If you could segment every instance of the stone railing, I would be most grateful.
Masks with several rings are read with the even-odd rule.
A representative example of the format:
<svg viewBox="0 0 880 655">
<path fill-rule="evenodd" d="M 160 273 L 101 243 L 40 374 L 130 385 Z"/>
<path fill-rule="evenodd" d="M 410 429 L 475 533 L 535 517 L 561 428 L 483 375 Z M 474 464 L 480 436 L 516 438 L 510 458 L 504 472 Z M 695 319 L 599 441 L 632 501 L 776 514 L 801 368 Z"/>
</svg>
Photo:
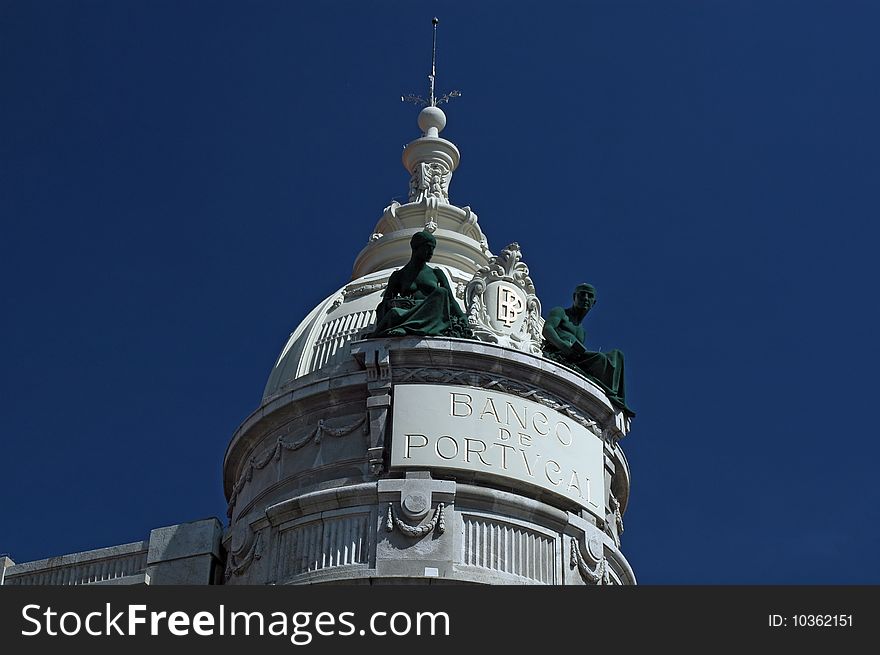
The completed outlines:
<svg viewBox="0 0 880 655">
<path fill-rule="evenodd" d="M 142 541 L 13 565 L 6 568 L 2 584 L 7 585 L 75 585 L 98 584 L 143 584 L 147 582 L 145 578 L 149 541 Z"/>
</svg>

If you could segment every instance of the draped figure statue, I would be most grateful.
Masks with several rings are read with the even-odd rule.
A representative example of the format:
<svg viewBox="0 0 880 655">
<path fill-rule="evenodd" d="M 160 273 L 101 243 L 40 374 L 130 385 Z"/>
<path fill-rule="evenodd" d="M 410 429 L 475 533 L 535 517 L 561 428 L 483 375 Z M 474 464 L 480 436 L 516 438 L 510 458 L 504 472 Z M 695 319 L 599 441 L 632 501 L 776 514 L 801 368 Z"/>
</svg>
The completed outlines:
<svg viewBox="0 0 880 655">
<path fill-rule="evenodd" d="M 592 352 L 587 350 L 584 344 L 586 335 L 581 323 L 596 301 L 596 291 L 593 286 L 585 283 L 577 286 L 574 291 L 572 306 L 568 308 L 556 307 L 551 310 L 543 328 L 544 345 L 543 350 L 544 356 L 575 370 L 596 383 L 603 389 L 613 405 L 630 416 L 634 416 L 634 412 L 626 405 L 625 398 L 624 371 L 624 354 L 617 349 L 606 352 Z"/>
<path fill-rule="evenodd" d="M 464 337 L 469 339 L 472 335 L 465 315 L 456 300 L 448 279 L 442 270 L 428 266 L 436 246 L 436 239 L 429 231 L 415 233 L 410 242 L 412 253 L 410 261 L 391 275 L 382 300 L 377 309 L 377 323 L 372 336 L 402 336 L 407 335 Z"/>
</svg>

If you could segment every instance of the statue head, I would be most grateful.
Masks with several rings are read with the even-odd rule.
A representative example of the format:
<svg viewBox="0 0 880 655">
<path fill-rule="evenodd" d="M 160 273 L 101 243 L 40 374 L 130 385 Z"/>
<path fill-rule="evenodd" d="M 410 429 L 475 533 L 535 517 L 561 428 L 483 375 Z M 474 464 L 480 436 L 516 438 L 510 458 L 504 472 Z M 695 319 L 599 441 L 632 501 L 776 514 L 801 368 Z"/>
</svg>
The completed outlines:
<svg viewBox="0 0 880 655">
<path fill-rule="evenodd" d="M 436 239 L 433 234 L 427 231 L 422 231 L 414 234 L 410 241 L 413 259 L 423 262 L 430 261 L 433 255 L 434 250 L 436 246 Z"/>
<path fill-rule="evenodd" d="M 592 285 L 585 283 L 581 283 L 575 287 L 573 295 L 573 305 L 575 308 L 582 309 L 589 311 L 596 302 L 596 290 Z"/>
</svg>

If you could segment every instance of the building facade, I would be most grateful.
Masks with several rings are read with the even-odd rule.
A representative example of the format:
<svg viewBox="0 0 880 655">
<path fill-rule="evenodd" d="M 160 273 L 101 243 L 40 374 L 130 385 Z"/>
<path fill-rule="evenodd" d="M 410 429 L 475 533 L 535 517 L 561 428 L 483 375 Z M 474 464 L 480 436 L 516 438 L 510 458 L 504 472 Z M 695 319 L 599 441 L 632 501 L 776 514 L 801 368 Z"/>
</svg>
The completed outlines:
<svg viewBox="0 0 880 655">
<path fill-rule="evenodd" d="M 304 584 L 360 583 L 619 585 L 635 584 L 635 576 L 619 547 L 630 486 L 630 471 L 619 441 L 629 431 L 630 419 L 591 378 L 543 356 L 541 303 L 517 242 L 492 253 L 474 210 L 450 203 L 449 188 L 461 155 L 454 144 L 440 136 L 447 117 L 431 103 L 418 116 L 421 135 L 404 148 L 403 163 L 410 176 L 408 201 L 386 207 L 354 262 L 351 281 L 315 307 L 290 336 L 270 374 L 261 404 L 233 434 L 223 462 L 228 525 L 210 519 L 152 530 L 150 540 L 22 564 L 3 559 L 0 584 Z M 431 263 L 449 281 L 449 291 L 467 320 L 468 334 L 462 336 L 374 335 L 377 311 L 391 275 L 410 260 L 412 236 L 425 231 L 437 242 Z"/>
</svg>

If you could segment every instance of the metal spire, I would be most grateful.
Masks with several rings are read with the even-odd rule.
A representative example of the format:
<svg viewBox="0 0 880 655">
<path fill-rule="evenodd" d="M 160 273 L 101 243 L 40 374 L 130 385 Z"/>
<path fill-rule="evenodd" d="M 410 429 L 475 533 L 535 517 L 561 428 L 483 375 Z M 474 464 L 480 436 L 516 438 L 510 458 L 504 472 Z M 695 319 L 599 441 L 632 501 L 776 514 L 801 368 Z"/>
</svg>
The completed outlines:
<svg viewBox="0 0 880 655">
<path fill-rule="evenodd" d="M 437 26 L 439 23 L 439 19 L 436 17 L 432 18 L 433 34 L 431 72 L 428 77 L 429 81 L 429 86 L 430 106 L 436 106 L 434 90 L 436 71 L 436 48 Z"/>
<path fill-rule="evenodd" d="M 424 105 L 434 107 L 445 102 L 449 102 L 450 98 L 460 97 L 461 93 L 456 89 L 438 98 L 435 95 L 436 61 L 436 49 L 437 27 L 439 23 L 439 19 L 435 16 L 432 20 L 433 32 L 433 37 L 431 67 L 431 71 L 428 76 L 429 86 L 429 92 L 427 100 L 419 96 L 411 94 L 400 97 L 402 102 L 411 102 L 417 105 Z"/>
</svg>

